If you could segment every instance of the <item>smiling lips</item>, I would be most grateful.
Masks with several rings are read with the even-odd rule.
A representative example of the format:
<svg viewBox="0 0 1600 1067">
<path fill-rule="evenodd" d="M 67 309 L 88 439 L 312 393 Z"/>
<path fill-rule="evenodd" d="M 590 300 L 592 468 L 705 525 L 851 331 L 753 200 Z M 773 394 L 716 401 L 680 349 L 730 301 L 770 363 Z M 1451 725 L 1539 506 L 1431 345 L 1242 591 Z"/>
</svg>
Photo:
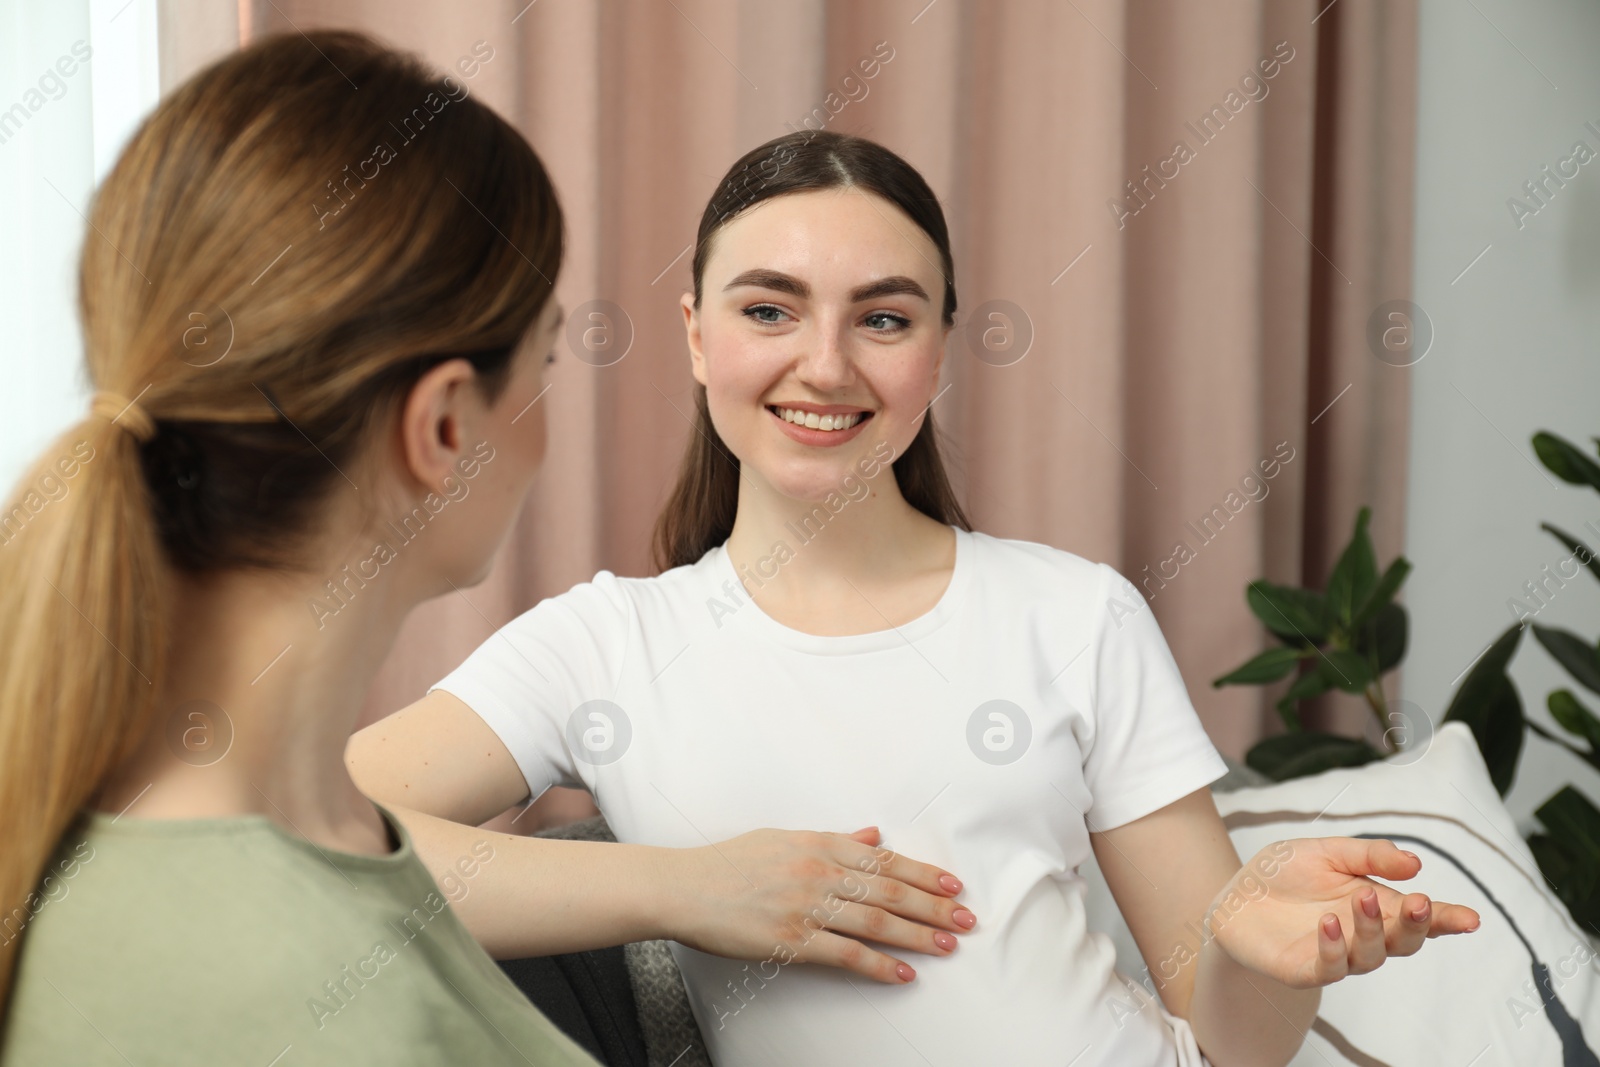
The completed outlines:
<svg viewBox="0 0 1600 1067">
<path fill-rule="evenodd" d="M 775 405 L 766 408 L 779 422 L 779 426 L 789 437 L 804 444 L 829 446 L 841 444 L 857 436 L 860 427 L 872 417 L 873 412 L 847 407 L 820 407 L 808 404 L 804 408 Z"/>
<path fill-rule="evenodd" d="M 820 414 L 793 408 L 776 407 L 772 409 L 784 421 L 809 428 L 830 431 L 847 429 L 857 424 L 866 413 L 859 411 L 834 414 Z"/>
</svg>

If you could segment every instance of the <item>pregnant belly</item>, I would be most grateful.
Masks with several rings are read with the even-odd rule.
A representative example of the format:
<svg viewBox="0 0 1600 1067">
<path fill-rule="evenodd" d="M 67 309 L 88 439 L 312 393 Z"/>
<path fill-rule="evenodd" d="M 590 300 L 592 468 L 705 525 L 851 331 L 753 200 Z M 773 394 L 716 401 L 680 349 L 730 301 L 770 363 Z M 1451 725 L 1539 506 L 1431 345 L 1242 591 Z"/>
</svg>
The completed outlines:
<svg viewBox="0 0 1600 1067">
<path fill-rule="evenodd" d="M 980 911 L 980 924 L 948 958 L 897 952 L 917 969 L 917 977 L 908 984 L 888 986 L 841 970 L 813 964 L 736 961 L 673 945 L 705 1043 L 717 1067 L 847 1067 L 858 1064 L 880 1067 L 971 1067 L 1001 1063 L 1009 1067 L 1174 1067 L 1180 1063 L 1172 1022 L 1154 995 L 1114 974 L 1114 951 L 1108 939 L 1084 929 L 1081 883 L 1046 878 L 1007 914 Z"/>
</svg>

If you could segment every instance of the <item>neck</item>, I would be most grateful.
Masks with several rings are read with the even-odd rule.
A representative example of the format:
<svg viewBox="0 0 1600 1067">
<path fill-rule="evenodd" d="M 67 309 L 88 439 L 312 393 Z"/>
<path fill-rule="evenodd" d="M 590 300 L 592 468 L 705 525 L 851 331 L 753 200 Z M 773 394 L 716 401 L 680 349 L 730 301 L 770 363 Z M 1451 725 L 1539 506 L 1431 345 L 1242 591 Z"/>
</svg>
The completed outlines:
<svg viewBox="0 0 1600 1067">
<path fill-rule="evenodd" d="M 348 582 L 335 600 L 326 580 L 340 577 L 335 567 L 325 576 L 238 571 L 175 581 L 169 659 L 151 730 L 136 754 L 109 780 L 95 807 L 143 818 L 186 818 L 262 814 L 312 841 L 350 850 L 387 852 L 386 833 L 374 807 L 354 788 L 342 758 L 370 683 L 387 654 L 407 613 L 421 597 L 410 593 L 405 573 L 386 574 L 359 587 Z"/>
<path fill-rule="evenodd" d="M 737 515 L 726 549 L 749 594 L 758 602 L 803 610 L 812 605 L 860 601 L 860 591 L 894 584 L 943 565 L 950 553 L 949 529 L 911 506 L 902 495 L 891 468 L 886 467 L 870 480 L 858 481 L 853 497 L 839 490 L 815 501 L 787 497 L 748 466 L 740 480 Z"/>
</svg>

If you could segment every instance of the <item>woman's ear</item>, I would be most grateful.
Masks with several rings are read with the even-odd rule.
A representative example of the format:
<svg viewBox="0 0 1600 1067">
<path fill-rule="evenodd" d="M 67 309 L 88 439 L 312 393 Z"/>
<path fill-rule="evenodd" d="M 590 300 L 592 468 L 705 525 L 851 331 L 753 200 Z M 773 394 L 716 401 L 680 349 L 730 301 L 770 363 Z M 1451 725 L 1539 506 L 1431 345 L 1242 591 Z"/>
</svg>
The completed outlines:
<svg viewBox="0 0 1600 1067">
<path fill-rule="evenodd" d="M 432 368 L 420 377 L 407 394 L 400 416 L 399 426 L 402 457 L 406 470 L 428 491 L 442 490 L 444 481 L 464 454 L 466 440 L 474 439 L 473 429 L 483 418 L 487 406 L 477 385 L 475 370 L 466 359 L 449 359 Z"/>
<path fill-rule="evenodd" d="M 691 359 L 691 370 L 696 381 L 702 385 L 706 385 L 699 312 L 695 305 L 695 299 L 692 292 L 687 292 L 682 295 L 680 302 L 684 317 L 686 332 L 686 337 Z"/>
</svg>

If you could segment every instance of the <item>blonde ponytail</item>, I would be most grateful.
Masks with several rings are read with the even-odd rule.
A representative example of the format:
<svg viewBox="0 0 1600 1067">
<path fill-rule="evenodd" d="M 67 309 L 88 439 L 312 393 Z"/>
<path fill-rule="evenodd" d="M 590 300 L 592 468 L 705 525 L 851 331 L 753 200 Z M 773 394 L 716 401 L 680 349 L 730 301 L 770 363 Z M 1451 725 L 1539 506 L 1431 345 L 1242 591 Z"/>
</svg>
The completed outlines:
<svg viewBox="0 0 1600 1067">
<path fill-rule="evenodd" d="M 144 734 L 160 682 L 168 587 L 140 465 L 139 443 L 133 433 L 96 413 L 60 437 L 27 474 L 5 508 L 6 538 L 0 545 L 0 837 L 7 844 L 0 868 L 0 939 L 0 998 L 8 995 L 17 952 L 26 928 L 43 900 L 34 892 L 60 838 L 106 777 Z"/>
<path fill-rule="evenodd" d="M 550 297 L 563 249 L 563 219 L 548 175 L 528 142 L 454 80 L 354 32 L 320 31 L 267 38 L 212 65 L 167 96 L 132 137 L 91 205 L 77 287 L 89 377 L 99 390 L 89 416 L 53 443 L 14 490 L 0 518 L 0 1005 L 6 1004 L 45 868 L 80 814 L 158 724 L 175 582 L 245 568 L 302 569 L 304 547 L 342 466 L 367 442 L 373 425 L 430 366 L 444 359 L 468 359 L 491 400 L 507 381 L 514 352 Z M 381 173 L 369 169 L 376 144 L 384 147 Z"/>
</svg>

